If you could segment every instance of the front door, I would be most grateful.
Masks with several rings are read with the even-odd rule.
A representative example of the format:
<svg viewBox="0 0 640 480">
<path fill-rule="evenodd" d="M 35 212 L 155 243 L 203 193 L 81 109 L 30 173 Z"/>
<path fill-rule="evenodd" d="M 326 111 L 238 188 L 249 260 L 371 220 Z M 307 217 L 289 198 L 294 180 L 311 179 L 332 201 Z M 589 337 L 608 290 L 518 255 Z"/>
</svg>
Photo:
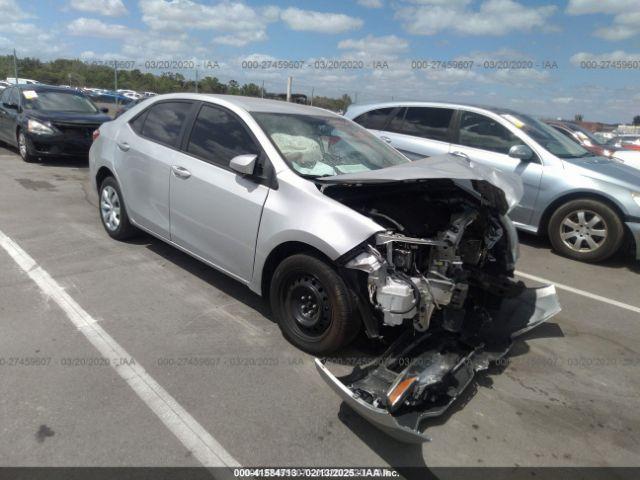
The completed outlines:
<svg viewBox="0 0 640 480">
<path fill-rule="evenodd" d="M 487 116 L 473 112 L 465 111 L 460 111 L 459 125 L 457 138 L 451 146 L 450 152 L 467 157 L 471 160 L 507 173 L 514 173 L 520 176 L 523 182 L 524 194 L 519 204 L 513 209 L 509 215 L 514 222 L 528 225 L 531 219 L 535 207 L 543 171 L 541 162 L 536 158 L 526 161 L 511 157 L 507 154 L 512 146 L 526 143 L 497 121 Z"/>
<path fill-rule="evenodd" d="M 172 171 L 170 181 L 171 238 L 174 243 L 209 262 L 234 277 L 245 282 L 251 281 L 256 241 L 263 208 L 270 188 L 250 176 L 243 176 L 229 169 L 229 162 L 233 157 L 243 154 L 260 154 L 261 149 L 251 135 L 243 121 L 230 111 L 216 105 L 204 104 L 196 118 L 184 152 L 177 157 L 171 167 Z"/>
</svg>

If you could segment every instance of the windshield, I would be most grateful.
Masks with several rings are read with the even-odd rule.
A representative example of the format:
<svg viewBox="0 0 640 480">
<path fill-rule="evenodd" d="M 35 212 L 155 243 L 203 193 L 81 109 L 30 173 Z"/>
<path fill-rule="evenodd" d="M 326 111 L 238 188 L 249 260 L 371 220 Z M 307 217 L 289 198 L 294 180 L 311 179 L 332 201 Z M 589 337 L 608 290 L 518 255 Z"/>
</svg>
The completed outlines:
<svg viewBox="0 0 640 480">
<path fill-rule="evenodd" d="M 46 111 L 55 111 L 79 113 L 97 113 L 98 109 L 90 100 L 83 95 L 72 92 L 64 92 L 49 90 L 40 91 L 30 90 L 22 90 L 23 106 L 27 109 Z"/>
<path fill-rule="evenodd" d="M 364 129 L 345 119 L 338 117 L 256 112 L 251 114 L 278 149 L 289 166 L 296 172 L 304 176 L 319 177 L 380 169 L 409 162 L 407 158 Z"/>
<path fill-rule="evenodd" d="M 560 158 L 578 158 L 592 156 L 594 155 L 575 142 L 569 139 L 550 126 L 529 116 L 520 114 L 502 114 L 502 117 L 506 119 L 535 140 L 540 145 L 551 153 Z"/>
</svg>

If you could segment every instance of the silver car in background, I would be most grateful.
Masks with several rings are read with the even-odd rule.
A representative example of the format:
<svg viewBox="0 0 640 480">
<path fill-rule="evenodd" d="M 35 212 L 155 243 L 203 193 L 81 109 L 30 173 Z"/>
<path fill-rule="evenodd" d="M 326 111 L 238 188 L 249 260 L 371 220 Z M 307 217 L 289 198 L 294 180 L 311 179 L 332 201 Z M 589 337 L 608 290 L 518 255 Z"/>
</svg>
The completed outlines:
<svg viewBox="0 0 640 480">
<path fill-rule="evenodd" d="M 369 338 L 389 344 L 385 355 L 341 379 L 334 376 L 322 360 L 316 359 L 317 369 L 332 388 L 366 419 L 403 441 L 420 442 L 428 438 L 418 430 L 421 419 L 442 414 L 469 384 L 476 373 L 508 353 L 514 339 L 556 314 L 560 309 L 554 287 L 528 288 L 513 279 L 517 250 L 517 234 L 507 214 L 523 194 L 520 179 L 451 155 L 414 163 L 357 124 L 325 110 L 282 102 L 240 97 L 172 93 L 148 99 L 100 127 L 90 152 L 90 174 L 99 195 L 99 214 L 106 232 L 115 239 L 124 240 L 141 229 L 214 267 L 266 297 L 284 335 L 298 348 L 321 355 L 347 345 L 362 327 Z"/>
<path fill-rule="evenodd" d="M 548 236 L 555 250 L 564 255 L 581 261 L 594 262 L 602 261 L 614 255 L 621 248 L 626 233 L 635 243 L 636 258 L 640 260 L 640 171 L 616 160 L 594 155 L 541 121 L 512 110 L 447 103 L 421 102 L 395 102 L 366 105 L 352 105 L 345 114 L 412 159 L 418 159 L 448 153 L 506 172 L 520 176 L 524 185 L 524 194 L 518 206 L 509 213 L 518 229 Z"/>
</svg>

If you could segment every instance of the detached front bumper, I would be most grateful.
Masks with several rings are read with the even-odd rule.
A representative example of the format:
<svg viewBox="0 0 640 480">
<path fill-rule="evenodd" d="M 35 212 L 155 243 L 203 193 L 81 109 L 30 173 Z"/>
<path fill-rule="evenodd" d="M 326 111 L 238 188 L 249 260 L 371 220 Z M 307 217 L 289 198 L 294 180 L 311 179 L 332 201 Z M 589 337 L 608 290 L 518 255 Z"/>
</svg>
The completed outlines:
<svg viewBox="0 0 640 480">
<path fill-rule="evenodd" d="M 487 369 L 491 363 L 505 356 L 511 348 L 513 339 L 529 331 L 557 314 L 561 310 L 554 285 L 539 288 L 526 288 L 516 297 L 504 300 L 499 311 L 492 312 L 492 326 L 482 332 L 483 341 L 473 344 L 456 334 L 442 330 L 428 331 L 417 336 L 409 330 L 379 358 L 364 366 L 356 366 L 350 374 L 339 378 L 328 370 L 323 360 L 316 358 L 315 362 L 318 372 L 334 391 L 356 412 L 380 430 L 402 442 L 409 443 L 419 443 L 430 441 L 429 437 L 419 430 L 423 420 L 442 415 L 468 386 L 477 372 Z M 391 392 L 404 381 L 416 378 L 412 382 L 413 394 L 406 395 L 403 406 L 391 408 L 385 400 L 391 398 Z M 406 368 L 397 369 L 398 364 Z"/>
<path fill-rule="evenodd" d="M 630 222 L 626 222 L 626 225 L 629 229 L 633 238 L 635 245 L 635 256 L 636 260 L 640 260 L 640 223 Z"/>
</svg>

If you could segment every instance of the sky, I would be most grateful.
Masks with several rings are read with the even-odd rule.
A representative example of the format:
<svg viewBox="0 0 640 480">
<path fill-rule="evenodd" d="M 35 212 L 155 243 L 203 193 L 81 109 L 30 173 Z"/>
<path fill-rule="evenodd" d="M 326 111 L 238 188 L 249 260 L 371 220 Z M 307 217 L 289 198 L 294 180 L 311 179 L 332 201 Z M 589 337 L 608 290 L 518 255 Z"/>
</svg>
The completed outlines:
<svg viewBox="0 0 640 480">
<path fill-rule="evenodd" d="M 348 94 L 359 103 L 396 100 L 441 100 L 508 107 L 538 116 L 572 118 L 579 113 L 587 120 L 621 123 L 640 115 L 640 0 L 325 0 L 321 1 L 303 0 L 0 0 L 0 54 L 8 54 L 15 48 L 19 57 L 58 58 L 79 58 L 89 62 L 122 61 L 122 68 L 130 66 L 155 73 L 177 69 L 188 77 L 210 75 L 225 81 L 254 82 L 273 92 L 285 92 L 287 76 L 293 76 L 293 92 L 329 96 Z"/>
</svg>

